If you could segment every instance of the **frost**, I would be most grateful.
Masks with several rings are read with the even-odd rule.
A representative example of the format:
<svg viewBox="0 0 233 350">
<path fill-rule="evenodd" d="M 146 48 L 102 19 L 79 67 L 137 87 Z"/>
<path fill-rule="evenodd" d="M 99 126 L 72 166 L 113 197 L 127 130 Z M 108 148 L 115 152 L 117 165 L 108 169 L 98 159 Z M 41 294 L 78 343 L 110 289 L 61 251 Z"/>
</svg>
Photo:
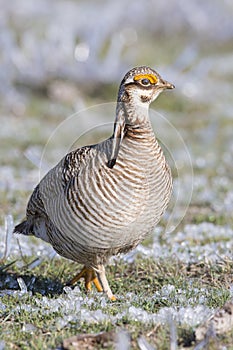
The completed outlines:
<svg viewBox="0 0 233 350">
<path fill-rule="evenodd" d="M 227 213 L 231 214 L 233 210 L 233 191 L 231 191 L 227 193 L 225 199 L 224 197 L 223 206 L 222 210 L 226 210 Z"/>
<path fill-rule="evenodd" d="M 78 314 L 80 311 L 80 297 L 75 293 L 74 293 L 72 298 L 70 295 L 66 296 L 60 296 L 56 298 L 52 299 L 44 296 L 42 299 L 38 299 L 37 297 L 36 301 L 35 299 L 37 306 L 42 308 L 46 314 L 57 312 L 61 312 L 65 315 L 74 314 Z"/>
<path fill-rule="evenodd" d="M 156 350 L 156 348 L 155 348 L 148 343 L 146 339 L 142 336 L 140 336 L 137 341 L 138 343 L 139 349 L 142 350 Z"/>
<path fill-rule="evenodd" d="M 1 302 L 0 303 L 0 312 L 5 310 L 6 309 L 6 305 Z"/>
<path fill-rule="evenodd" d="M 57 317 L 56 323 L 56 327 L 59 331 L 60 330 L 68 325 L 72 323 L 73 324 L 80 323 L 80 316 L 75 314 L 71 314 L 64 317 L 58 318 Z"/>
<path fill-rule="evenodd" d="M 116 350 L 130 350 L 130 337 L 128 333 L 125 331 L 121 330 L 117 333 L 116 338 L 117 338 L 116 345 Z"/>
<path fill-rule="evenodd" d="M 23 255 L 28 256 L 34 255 L 33 256 L 53 258 L 56 254 L 53 248 L 48 244 L 39 239 L 35 242 L 30 236 L 27 236 L 12 234 L 14 226 L 11 214 L 5 217 L 5 227 L 0 226 L 0 257 L 6 256 L 7 257 L 9 253 L 13 256 L 19 256 L 20 250 Z"/>
<path fill-rule="evenodd" d="M 5 246 L 5 250 L 3 258 L 6 259 L 8 256 L 10 252 L 11 248 L 11 243 L 12 237 L 14 226 L 13 219 L 12 215 L 7 215 L 5 218 L 5 225 L 6 237 Z"/>
<path fill-rule="evenodd" d="M 172 256 L 176 256 L 181 261 L 193 263 L 195 262 L 208 260 L 210 262 L 216 262 L 222 259 L 227 258 L 231 259 L 233 247 L 233 243 L 232 239 L 233 235 L 233 231 L 231 227 L 227 226 L 222 226 L 207 222 L 203 222 L 199 224 L 188 224 L 184 226 L 183 230 L 173 234 L 166 235 L 166 243 L 162 244 L 158 241 L 156 232 L 154 233 L 152 246 L 146 247 L 140 245 L 132 252 L 123 256 L 123 259 L 128 262 L 132 262 L 138 254 L 147 257 L 154 257 L 155 259 L 162 258 L 168 258 Z"/>
<path fill-rule="evenodd" d="M 27 293 L 28 291 L 27 292 L 27 287 L 23 279 L 19 277 L 20 278 L 17 278 L 18 283 L 21 291 L 23 293 Z"/>
<path fill-rule="evenodd" d="M 144 324 L 167 324 L 170 328 L 170 332 L 174 334 L 173 338 L 175 338 L 176 325 L 186 325 L 194 327 L 200 324 L 210 316 L 213 311 L 204 305 L 198 305 L 193 307 L 189 306 L 164 307 L 159 309 L 156 313 L 146 311 L 141 307 L 137 307 L 131 304 L 143 301 L 139 297 L 130 292 L 128 296 L 125 300 L 125 304 L 122 304 L 118 313 L 114 315 L 110 315 L 103 310 L 107 307 L 108 302 L 105 296 L 96 298 L 95 296 L 83 296 L 78 288 L 73 289 L 66 287 L 63 294 L 58 297 L 52 299 L 45 296 L 41 298 L 34 298 L 35 305 L 22 303 L 15 307 L 12 313 L 17 313 L 23 310 L 29 313 L 41 313 L 45 315 L 53 314 L 54 320 L 54 327 L 59 330 L 65 327 L 72 325 L 79 324 L 83 322 L 90 323 L 99 323 L 109 321 L 114 324 L 126 318 Z M 187 304 L 187 297 L 185 300 L 185 291 L 180 290 L 176 293 L 173 285 L 167 285 L 162 288 L 160 292 L 156 292 L 154 298 L 159 300 L 166 298 L 172 303 L 173 298 L 176 304 L 181 295 Z M 21 291 L 13 291 L 10 295 L 21 298 L 23 290 L 25 292 L 23 284 Z M 24 325 L 23 330 L 26 332 L 34 332 L 35 330 L 31 325 Z M 148 297 L 143 297 L 144 302 L 149 302 L 153 301 L 153 297 Z M 5 305 L 0 303 L 0 310 L 5 311 Z"/>
<path fill-rule="evenodd" d="M 153 315 L 140 308 L 134 307 L 135 306 L 130 306 L 128 310 L 128 317 L 133 320 L 136 321 L 138 321 L 144 323 L 148 323 L 153 320 Z"/>
<path fill-rule="evenodd" d="M 232 283 L 229 287 L 230 296 L 233 297 L 233 286 Z"/>
<path fill-rule="evenodd" d="M 165 296 L 171 296 L 169 295 L 174 294 L 175 290 L 175 287 L 174 286 L 169 284 L 170 285 L 164 285 L 161 290 L 162 295 Z"/>
<path fill-rule="evenodd" d="M 29 333 L 33 333 L 38 329 L 32 324 L 24 324 L 22 328 L 22 331 L 25 332 Z"/>
<path fill-rule="evenodd" d="M 187 325 L 191 327 L 194 327 L 198 325 L 211 315 L 212 312 L 208 307 L 200 305 L 198 305 L 194 307 L 182 307 L 178 309 L 172 307 L 168 308 L 161 308 L 158 313 L 157 316 L 157 320 L 161 322 L 162 323 L 168 323 L 169 320 L 172 314 L 172 318 L 179 324 L 183 325 Z"/>
<path fill-rule="evenodd" d="M 40 309 L 34 306 L 29 305 L 31 304 L 19 304 L 15 309 L 14 311 L 17 313 L 17 312 L 20 313 L 21 313 L 22 310 L 27 312 L 30 313 L 38 312 L 39 310 Z M 16 293 L 15 296 L 17 295 Z"/>
</svg>

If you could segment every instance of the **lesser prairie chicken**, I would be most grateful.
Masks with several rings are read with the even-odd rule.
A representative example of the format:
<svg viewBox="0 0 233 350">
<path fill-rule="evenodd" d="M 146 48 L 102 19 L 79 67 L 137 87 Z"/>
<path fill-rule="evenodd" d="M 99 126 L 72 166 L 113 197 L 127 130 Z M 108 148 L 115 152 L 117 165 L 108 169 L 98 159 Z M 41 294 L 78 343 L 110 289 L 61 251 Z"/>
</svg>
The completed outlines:
<svg viewBox="0 0 233 350">
<path fill-rule="evenodd" d="M 82 147 L 70 152 L 52 169 L 45 176 L 37 186 L 32 194 L 27 207 L 26 220 L 15 227 L 15 232 L 38 237 L 51 244 L 58 253 L 64 257 L 84 264 L 84 268 L 70 283 L 76 282 L 80 277 L 84 277 L 87 290 L 91 288 L 92 281 L 99 291 L 104 291 L 110 299 L 115 300 L 107 280 L 104 267 L 110 256 L 126 252 L 136 247 L 147 235 L 151 233 L 167 207 L 172 192 L 172 180 L 170 168 L 167 164 L 161 148 L 156 139 L 149 118 L 149 106 L 163 90 L 175 87 L 161 78 L 157 72 L 146 66 L 132 68 L 122 80 L 119 90 L 113 134 L 110 138 L 98 144 Z"/>
</svg>

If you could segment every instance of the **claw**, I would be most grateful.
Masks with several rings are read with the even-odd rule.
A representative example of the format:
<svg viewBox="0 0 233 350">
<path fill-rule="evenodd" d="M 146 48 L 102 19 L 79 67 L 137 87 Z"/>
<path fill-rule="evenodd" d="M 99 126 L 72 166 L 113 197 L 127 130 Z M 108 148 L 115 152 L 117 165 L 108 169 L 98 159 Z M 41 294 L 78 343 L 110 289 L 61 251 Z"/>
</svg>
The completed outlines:
<svg viewBox="0 0 233 350">
<path fill-rule="evenodd" d="M 83 277 L 85 280 L 85 287 L 87 291 L 91 291 L 92 284 L 93 282 L 98 292 L 102 292 L 103 290 L 103 289 L 96 275 L 94 270 L 91 268 L 87 268 L 85 265 L 82 270 L 67 283 L 69 286 L 74 284 Z"/>
<path fill-rule="evenodd" d="M 83 277 L 85 280 L 85 287 L 87 291 L 87 292 L 91 291 L 92 284 L 93 282 L 98 292 L 102 292 L 106 293 L 108 297 L 111 301 L 115 301 L 116 297 L 113 295 L 108 283 L 105 273 L 105 270 L 103 265 L 99 265 L 97 270 L 92 269 L 94 268 L 89 268 L 85 266 L 83 268 L 75 277 L 66 284 L 69 286 L 74 284 Z"/>
</svg>

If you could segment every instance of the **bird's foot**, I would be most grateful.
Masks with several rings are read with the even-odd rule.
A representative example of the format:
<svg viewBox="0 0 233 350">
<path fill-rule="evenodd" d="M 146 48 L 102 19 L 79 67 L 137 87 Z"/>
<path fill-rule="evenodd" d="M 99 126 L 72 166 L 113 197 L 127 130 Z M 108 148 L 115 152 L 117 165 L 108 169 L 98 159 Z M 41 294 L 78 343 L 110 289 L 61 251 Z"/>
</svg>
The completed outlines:
<svg viewBox="0 0 233 350">
<path fill-rule="evenodd" d="M 91 291 L 92 288 L 92 284 L 93 282 L 98 292 L 102 292 L 103 290 L 103 289 L 96 275 L 95 271 L 91 268 L 84 266 L 82 270 L 67 283 L 68 287 L 69 286 L 74 284 L 83 277 L 85 281 L 85 287 L 88 292 Z"/>
<path fill-rule="evenodd" d="M 108 282 L 106 278 L 104 266 L 100 265 L 97 270 L 93 270 L 95 269 L 84 266 L 83 269 L 73 278 L 66 285 L 70 286 L 74 284 L 83 277 L 85 281 L 85 287 L 88 293 L 89 292 L 91 291 L 92 283 L 94 284 L 98 292 L 102 292 L 106 293 L 108 297 L 111 301 L 115 301 L 117 299 L 116 298 L 113 294 L 109 286 Z"/>
</svg>

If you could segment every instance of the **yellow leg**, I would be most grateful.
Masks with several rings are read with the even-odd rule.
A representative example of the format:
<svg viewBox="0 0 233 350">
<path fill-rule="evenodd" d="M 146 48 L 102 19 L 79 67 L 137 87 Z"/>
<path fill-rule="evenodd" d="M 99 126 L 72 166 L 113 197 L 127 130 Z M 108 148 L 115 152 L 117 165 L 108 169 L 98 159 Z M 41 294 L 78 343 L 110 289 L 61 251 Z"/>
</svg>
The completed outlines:
<svg viewBox="0 0 233 350">
<path fill-rule="evenodd" d="M 85 280 L 85 287 L 87 291 L 90 291 L 93 282 L 98 292 L 102 292 L 103 290 L 103 289 L 96 275 L 94 270 L 85 266 L 84 266 L 82 270 L 70 281 L 69 281 L 67 285 L 72 285 L 74 284 L 83 277 Z"/>
</svg>

